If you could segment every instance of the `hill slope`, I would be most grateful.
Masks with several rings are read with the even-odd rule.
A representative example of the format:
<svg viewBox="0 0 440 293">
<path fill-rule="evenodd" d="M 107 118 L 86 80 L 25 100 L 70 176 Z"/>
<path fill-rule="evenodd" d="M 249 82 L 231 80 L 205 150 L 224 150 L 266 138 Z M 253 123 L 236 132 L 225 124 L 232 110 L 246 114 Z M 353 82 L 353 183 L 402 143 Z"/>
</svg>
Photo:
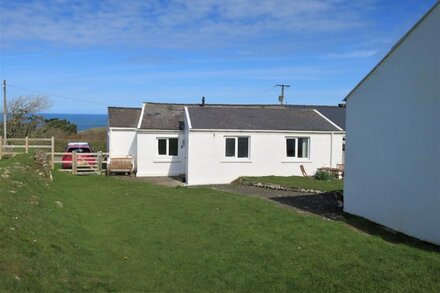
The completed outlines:
<svg viewBox="0 0 440 293">
<path fill-rule="evenodd" d="M 282 209 L 259 199 L 229 194 L 201 188 L 166 188 L 143 183 L 129 182 L 101 176 L 77 177 L 55 172 L 53 183 L 48 180 L 31 158 L 24 155 L 0 162 L 0 291 L 77 291 L 81 290 L 128 291 L 311 291 L 440 291 L 440 254 L 423 246 L 413 247 L 403 244 L 386 242 L 382 238 L 363 234 L 352 230 L 342 223 L 326 221 L 314 216 L 306 216 Z"/>
</svg>

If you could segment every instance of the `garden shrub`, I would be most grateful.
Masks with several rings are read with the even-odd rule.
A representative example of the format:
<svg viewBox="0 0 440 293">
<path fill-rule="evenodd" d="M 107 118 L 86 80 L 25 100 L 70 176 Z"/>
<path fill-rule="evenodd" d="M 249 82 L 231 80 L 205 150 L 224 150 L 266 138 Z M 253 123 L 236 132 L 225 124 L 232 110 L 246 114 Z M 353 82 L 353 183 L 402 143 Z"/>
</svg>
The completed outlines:
<svg viewBox="0 0 440 293">
<path fill-rule="evenodd" d="M 331 172 L 318 170 L 315 174 L 314 177 L 316 180 L 323 180 L 323 181 L 335 179 L 335 177 Z"/>
</svg>

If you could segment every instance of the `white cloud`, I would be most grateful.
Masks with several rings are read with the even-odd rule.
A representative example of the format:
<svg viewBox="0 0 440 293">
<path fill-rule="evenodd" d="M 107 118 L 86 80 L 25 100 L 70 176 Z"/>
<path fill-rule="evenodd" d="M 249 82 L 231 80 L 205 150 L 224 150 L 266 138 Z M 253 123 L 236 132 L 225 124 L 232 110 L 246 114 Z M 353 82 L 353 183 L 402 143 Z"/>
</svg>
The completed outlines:
<svg viewBox="0 0 440 293">
<path fill-rule="evenodd" d="M 230 42 L 239 42 L 245 40 L 258 40 L 276 34 L 287 36 L 294 34 L 340 31 L 364 24 L 359 13 L 371 5 L 371 0 L 354 1 L 348 0 L 227 0 L 220 1 L 206 0 L 171 0 L 166 2 L 154 1 L 124 0 L 90 1 L 86 0 L 78 1 L 61 0 L 43 1 L 34 0 L 24 3 L 20 1 L 1 1 L 1 20 L 2 46 L 7 46 L 17 41 L 45 41 L 56 45 L 93 46 L 105 44 L 122 45 L 139 45 L 150 47 L 200 47 L 226 45 Z"/>
<path fill-rule="evenodd" d="M 325 58 L 337 59 L 360 58 L 366 58 L 371 57 L 377 54 L 377 50 L 358 50 L 354 51 L 339 53 L 331 53 L 326 55 Z"/>
</svg>

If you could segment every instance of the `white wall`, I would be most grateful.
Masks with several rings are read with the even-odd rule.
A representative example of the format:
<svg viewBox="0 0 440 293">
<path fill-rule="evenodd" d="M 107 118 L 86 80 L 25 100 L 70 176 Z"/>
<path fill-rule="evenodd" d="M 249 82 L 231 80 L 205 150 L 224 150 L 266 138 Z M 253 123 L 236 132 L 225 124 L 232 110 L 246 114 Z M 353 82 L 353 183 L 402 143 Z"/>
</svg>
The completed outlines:
<svg viewBox="0 0 440 293">
<path fill-rule="evenodd" d="M 344 210 L 350 213 L 355 214 L 405 233 L 440 245 L 440 46 L 440 7 L 437 7 L 347 100 L 347 136 Z"/>
<path fill-rule="evenodd" d="M 147 132 L 139 130 L 137 137 L 137 163 L 138 167 L 136 176 L 140 177 L 157 176 L 173 176 L 180 175 L 185 173 L 185 163 L 186 143 L 183 132 L 175 131 L 151 131 Z M 179 143 L 178 156 L 162 156 L 158 155 L 158 147 L 157 138 L 179 138 Z"/>
<path fill-rule="evenodd" d="M 192 185 L 229 183 L 241 176 L 255 176 L 276 175 L 280 176 L 301 175 L 299 166 L 303 164 L 309 175 L 313 175 L 317 168 L 331 165 L 331 149 L 333 152 L 332 166 L 342 162 L 342 133 L 333 135 L 333 150 L 331 145 L 332 137 L 331 133 L 320 134 L 312 133 L 301 133 L 287 132 L 283 133 L 257 132 L 226 132 L 198 131 L 190 130 L 188 139 L 187 184 Z M 250 136 L 250 159 L 231 159 L 225 157 L 225 136 Z M 286 137 L 310 137 L 310 159 L 294 159 L 286 157 Z"/>
<path fill-rule="evenodd" d="M 136 129 L 126 129 L 110 128 L 108 132 L 108 146 L 109 156 L 111 157 L 128 156 L 132 156 L 136 159 L 137 148 L 136 133 Z"/>
</svg>

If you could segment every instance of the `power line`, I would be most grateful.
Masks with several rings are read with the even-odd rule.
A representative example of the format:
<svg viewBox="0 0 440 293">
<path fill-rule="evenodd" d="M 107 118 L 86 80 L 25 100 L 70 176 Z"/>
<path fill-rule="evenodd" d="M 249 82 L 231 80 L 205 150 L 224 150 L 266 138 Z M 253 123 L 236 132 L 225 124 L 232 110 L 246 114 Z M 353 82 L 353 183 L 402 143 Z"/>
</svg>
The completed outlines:
<svg viewBox="0 0 440 293">
<path fill-rule="evenodd" d="M 86 103 L 99 105 L 106 106 L 108 105 L 102 103 L 96 102 L 91 101 L 82 99 L 74 98 L 62 95 L 51 93 L 33 89 L 25 88 L 20 86 L 14 85 L 8 83 L 8 86 L 20 89 L 34 92 L 42 94 L 49 96 L 59 97 L 60 98 L 70 100 Z"/>
</svg>

